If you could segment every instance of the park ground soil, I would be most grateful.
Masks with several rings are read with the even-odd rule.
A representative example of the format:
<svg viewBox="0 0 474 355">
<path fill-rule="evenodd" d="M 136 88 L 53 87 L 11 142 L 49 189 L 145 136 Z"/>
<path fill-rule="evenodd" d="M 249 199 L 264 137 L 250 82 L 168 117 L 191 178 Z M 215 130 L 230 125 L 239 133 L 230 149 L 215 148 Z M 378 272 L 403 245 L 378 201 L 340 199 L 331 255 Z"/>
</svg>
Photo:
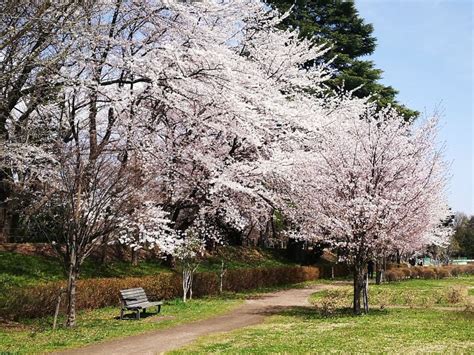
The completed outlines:
<svg viewBox="0 0 474 355">
<path fill-rule="evenodd" d="M 310 306 L 309 297 L 312 293 L 326 289 L 327 285 L 313 285 L 306 288 L 291 289 L 267 294 L 246 300 L 243 305 L 226 314 L 199 321 L 181 325 L 171 328 L 104 342 L 83 347 L 64 351 L 56 354 L 68 355 L 85 354 L 89 355 L 104 354 L 159 354 L 185 346 L 200 337 L 219 332 L 226 332 L 236 329 L 260 323 L 268 316 L 276 313 L 286 308 Z"/>
</svg>

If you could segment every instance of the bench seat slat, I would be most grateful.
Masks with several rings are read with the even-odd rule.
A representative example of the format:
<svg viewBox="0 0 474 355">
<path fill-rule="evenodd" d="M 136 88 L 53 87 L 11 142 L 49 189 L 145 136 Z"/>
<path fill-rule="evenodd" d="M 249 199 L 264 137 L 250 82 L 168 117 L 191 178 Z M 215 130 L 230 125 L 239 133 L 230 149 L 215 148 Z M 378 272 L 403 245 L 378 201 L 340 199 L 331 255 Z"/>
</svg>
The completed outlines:
<svg viewBox="0 0 474 355">
<path fill-rule="evenodd" d="M 140 302 L 142 303 L 138 303 L 131 305 L 126 305 L 125 307 L 128 309 L 140 309 L 152 307 L 164 304 L 161 302 Z"/>
<path fill-rule="evenodd" d="M 130 305 L 137 304 L 141 303 L 148 302 L 148 299 L 137 299 L 135 300 L 126 300 L 124 301 L 126 305 Z"/>
<path fill-rule="evenodd" d="M 120 293 L 126 293 L 143 292 L 144 294 L 145 290 L 142 288 L 130 288 L 126 290 L 120 290 Z"/>
<path fill-rule="evenodd" d="M 146 291 L 142 288 L 132 288 L 127 290 L 123 290 L 119 291 L 122 293 L 131 293 L 138 292 L 142 292 Z"/>
<path fill-rule="evenodd" d="M 122 296 L 128 296 L 137 295 L 141 295 L 145 296 L 146 295 L 145 292 L 141 292 L 137 291 L 138 292 L 121 293 Z"/>
<path fill-rule="evenodd" d="M 137 294 L 135 295 L 129 295 L 121 296 L 124 298 L 147 298 L 146 295 L 141 294 Z"/>
</svg>

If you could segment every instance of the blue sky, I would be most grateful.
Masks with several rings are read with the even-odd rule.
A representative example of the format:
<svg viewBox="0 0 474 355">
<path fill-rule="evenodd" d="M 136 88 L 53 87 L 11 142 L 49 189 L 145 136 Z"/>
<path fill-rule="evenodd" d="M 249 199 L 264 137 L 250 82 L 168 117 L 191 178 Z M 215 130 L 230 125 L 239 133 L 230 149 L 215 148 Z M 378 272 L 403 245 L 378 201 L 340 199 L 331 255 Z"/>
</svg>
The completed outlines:
<svg viewBox="0 0 474 355">
<path fill-rule="evenodd" d="M 374 25 L 374 32 L 378 44 L 374 54 L 369 58 L 374 61 L 376 66 L 384 71 L 383 83 L 392 86 L 400 92 L 398 98 L 400 102 L 423 113 L 431 114 L 436 110 L 441 113 L 441 139 L 446 142 L 446 159 L 452 163 L 451 172 L 452 176 L 448 193 L 449 202 L 454 211 L 460 211 L 474 215 L 474 150 L 473 139 L 474 133 L 473 98 L 473 0 L 356 0 L 356 6 L 362 18 Z"/>
</svg>

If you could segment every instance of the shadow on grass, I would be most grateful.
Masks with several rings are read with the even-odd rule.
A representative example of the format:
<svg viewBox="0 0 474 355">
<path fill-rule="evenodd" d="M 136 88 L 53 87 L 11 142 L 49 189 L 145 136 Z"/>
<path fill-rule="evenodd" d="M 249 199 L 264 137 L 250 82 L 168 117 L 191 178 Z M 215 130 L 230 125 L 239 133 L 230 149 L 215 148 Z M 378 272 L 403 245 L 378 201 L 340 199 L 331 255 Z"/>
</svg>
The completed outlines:
<svg viewBox="0 0 474 355">
<path fill-rule="evenodd" d="M 279 315 L 289 317 L 297 318 L 301 320 L 333 319 L 352 317 L 362 317 L 366 316 L 375 317 L 386 315 L 390 312 L 386 309 L 376 309 L 370 310 L 368 314 L 362 315 L 354 315 L 352 308 L 340 308 L 328 313 L 321 310 L 315 307 L 307 306 L 293 306 L 291 307 L 270 307 L 258 312 L 267 315 Z"/>
<path fill-rule="evenodd" d="M 151 317 L 160 316 L 160 313 L 152 312 L 141 312 L 140 315 L 140 319 L 137 318 L 136 316 L 136 312 L 125 313 L 122 320 L 127 321 L 133 320 L 137 320 L 145 319 Z M 121 320 L 119 315 L 113 318 L 113 319 L 117 320 Z"/>
</svg>

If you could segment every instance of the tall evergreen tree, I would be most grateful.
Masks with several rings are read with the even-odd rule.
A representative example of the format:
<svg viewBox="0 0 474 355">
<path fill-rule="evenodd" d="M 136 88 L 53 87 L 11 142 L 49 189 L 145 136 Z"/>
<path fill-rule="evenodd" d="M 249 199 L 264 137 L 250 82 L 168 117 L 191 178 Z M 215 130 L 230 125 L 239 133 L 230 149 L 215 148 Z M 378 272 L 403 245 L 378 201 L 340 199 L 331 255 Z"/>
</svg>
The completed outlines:
<svg viewBox="0 0 474 355">
<path fill-rule="evenodd" d="M 376 39 L 373 35 L 373 26 L 366 23 L 360 16 L 355 6 L 354 2 L 337 0 L 267 0 L 268 4 L 283 12 L 288 11 L 293 6 L 290 14 L 280 26 L 286 27 L 299 28 L 303 37 L 314 38 L 319 43 L 326 43 L 333 46 L 322 59 L 326 61 L 333 59 L 332 66 L 335 71 L 335 77 L 327 83 L 333 88 L 344 86 L 348 90 L 352 90 L 358 87 L 363 86 L 354 92 L 357 97 L 365 97 L 372 95 L 373 99 L 381 108 L 390 105 L 396 107 L 406 120 L 415 118 L 419 113 L 397 102 L 396 97 L 398 91 L 392 87 L 383 85 L 378 81 L 382 78 L 383 71 L 375 67 L 372 61 L 364 59 L 362 57 L 372 54 L 376 47 Z"/>
</svg>

